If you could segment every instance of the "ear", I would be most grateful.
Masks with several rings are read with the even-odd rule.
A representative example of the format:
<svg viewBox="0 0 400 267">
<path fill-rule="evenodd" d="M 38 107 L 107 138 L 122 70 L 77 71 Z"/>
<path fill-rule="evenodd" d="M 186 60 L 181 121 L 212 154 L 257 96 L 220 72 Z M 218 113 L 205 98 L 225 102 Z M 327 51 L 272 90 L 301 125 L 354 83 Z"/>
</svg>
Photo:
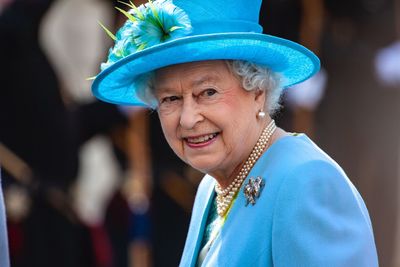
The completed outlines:
<svg viewBox="0 0 400 267">
<path fill-rule="evenodd" d="M 266 98 L 266 94 L 264 90 L 258 89 L 256 90 L 255 91 L 255 95 L 254 93 L 256 107 L 257 109 L 257 113 L 260 109 L 264 109 L 265 105 Z"/>
</svg>

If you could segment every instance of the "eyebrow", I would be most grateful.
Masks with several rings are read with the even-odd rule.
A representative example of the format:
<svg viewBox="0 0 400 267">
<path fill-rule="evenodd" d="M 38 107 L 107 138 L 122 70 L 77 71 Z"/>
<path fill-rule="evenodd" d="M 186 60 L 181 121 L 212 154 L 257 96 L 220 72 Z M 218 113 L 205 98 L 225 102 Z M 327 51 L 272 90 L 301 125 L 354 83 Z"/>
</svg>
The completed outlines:
<svg viewBox="0 0 400 267">
<path fill-rule="evenodd" d="M 200 77 L 191 82 L 191 86 L 197 86 L 209 81 L 217 82 L 221 79 L 217 76 L 219 75 L 212 74 L 208 74 L 204 76 L 202 76 Z"/>
<path fill-rule="evenodd" d="M 216 82 L 220 80 L 219 76 L 214 74 L 207 74 L 205 75 L 195 79 L 190 84 L 191 88 L 192 87 L 198 86 L 205 83 L 206 82 L 211 81 Z M 156 95 L 157 93 L 157 91 L 159 92 L 160 90 L 166 93 L 174 92 L 174 90 L 173 88 L 165 87 L 162 85 L 160 86 L 155 91 Z"/>
</svg>

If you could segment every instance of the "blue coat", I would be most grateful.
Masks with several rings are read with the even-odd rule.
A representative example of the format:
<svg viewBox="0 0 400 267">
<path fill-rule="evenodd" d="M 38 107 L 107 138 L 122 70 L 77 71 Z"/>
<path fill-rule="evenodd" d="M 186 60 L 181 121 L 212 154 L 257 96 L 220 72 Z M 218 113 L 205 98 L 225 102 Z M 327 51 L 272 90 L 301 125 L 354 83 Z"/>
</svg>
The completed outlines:
<svg viewBox="0 0 400 267">
<path fill-rule="evenodd" d="M 289 136 L 281 138 L 270 147 L 257 162 L 244 183 L 251 177 L 261 176 L 266 183 L 264 188 L 254 206 L 250 205 L 245 207 L 246 200 L 242 187 L 219 234 L 212 245 L 204 261 L 202 266 L 233 266 L 318 267 L 370 267 L 378 266 L 377 254 L 369 215 L 362 198 L 340 167 L 311 141 L 304 134 L 296 136 Z M 213 199 L 215 180 L 206 174 L 201 183 L 197 193 L 188 234 L 180 265 L 181 267 L 196 266 L 197 259 L 211 201 Z"/>
</svg>

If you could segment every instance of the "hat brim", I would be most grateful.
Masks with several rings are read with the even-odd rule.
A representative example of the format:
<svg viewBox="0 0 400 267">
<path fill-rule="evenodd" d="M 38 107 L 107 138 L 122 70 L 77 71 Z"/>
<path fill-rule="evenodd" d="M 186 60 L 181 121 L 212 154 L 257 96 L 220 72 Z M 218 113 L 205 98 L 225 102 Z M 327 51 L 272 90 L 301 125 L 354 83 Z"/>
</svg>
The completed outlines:
<svg viewBox="0 0 400 267">
<path fill-rule="evenodd" d="M 211 60 L 247 60 L 268 67 L 273 71 L 280 74 L 283 78 L 282 87 L 288 87 L 306 80 L 317 72 L 320 67 L 320 62 L 317 56 L 306 48 L 294 42 L 274 36 L 256 33 L 218 33 L 184 37 L 154 46 L 135 53 L 118 61 L 100 73 L 93 82 L 92 89 L 94 96 L 106 102 L 124 105 L 145 105 L 141 99 L 136 95 L 136 80 L 139 75 L 164 67 L 176 64 L 198 61 Z"/>
</svg>

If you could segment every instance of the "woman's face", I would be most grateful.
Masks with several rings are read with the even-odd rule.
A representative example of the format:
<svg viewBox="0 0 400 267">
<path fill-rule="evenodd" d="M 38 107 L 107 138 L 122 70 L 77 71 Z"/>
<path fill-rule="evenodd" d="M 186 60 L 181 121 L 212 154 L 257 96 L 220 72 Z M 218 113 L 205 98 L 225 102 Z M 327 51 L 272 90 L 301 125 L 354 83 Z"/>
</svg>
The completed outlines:
<svg viewBox="0 0 400 267">
<path fill-rule="evenodd" d="M 201 61 L 176 65 L 157 70 L 155 77 L 155 94 L 158 101 L 158 112 L 162 127 L 167 141 L 176 154 L 184 161 L 193 167 L 203 172 L 208 173 L 216 177 L 229 177 L 248 157 L 262 130 L 264 123 L 257 119 L 256 115 L 263 106 L 264 102 L 264 94 L 259 91 L 246 91 L 242 88 L 241 82 L 232 74 L 225 61 Z"/>
</svg>

